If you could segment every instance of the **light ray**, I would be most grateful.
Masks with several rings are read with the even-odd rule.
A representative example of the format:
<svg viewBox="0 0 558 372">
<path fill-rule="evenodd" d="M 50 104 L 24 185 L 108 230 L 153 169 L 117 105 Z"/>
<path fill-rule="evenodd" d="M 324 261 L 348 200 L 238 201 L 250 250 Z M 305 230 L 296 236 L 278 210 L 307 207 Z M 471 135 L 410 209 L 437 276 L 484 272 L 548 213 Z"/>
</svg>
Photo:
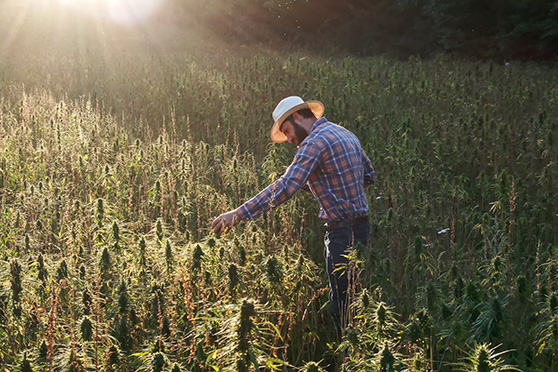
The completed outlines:
<svg viewBox="0 0 558 372">
<path fill-rule="evenodd" d="M 70 7 L 96 17 L 102 17 L 107 18 L 119 24 L 132 25 L 147 19 L 154 14 L 161 6 L 164 0 L 56 0 L 61 4 L 65 6 Z"/>
<path fill-rule="evenodd" d="M 18 11 L 12 25 L 4 25 L 9 29 L 1 31 L 6 32 L 0 44 L 0 55 L 4 55 L 10 47 L 12 43 L 16 38 L 17 35 L 21 28 L 29 8 L 29 4 L 23 4 L 19 7 L 22 9 Z"/>
</svg>

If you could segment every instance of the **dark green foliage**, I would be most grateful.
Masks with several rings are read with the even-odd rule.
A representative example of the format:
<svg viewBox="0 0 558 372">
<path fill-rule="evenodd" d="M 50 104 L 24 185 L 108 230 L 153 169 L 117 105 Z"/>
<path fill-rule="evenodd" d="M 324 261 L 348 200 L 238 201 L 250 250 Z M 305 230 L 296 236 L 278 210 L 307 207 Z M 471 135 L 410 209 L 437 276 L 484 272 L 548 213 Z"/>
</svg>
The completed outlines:
<svg viewBox="0 0 558 372">
<path fill-rule="evenodd" d="M 395 367 L 395 358 L 390 349 L 387 342 L 386 342 L 381 352 L 380 361 L 380 372 L 393 372 L 396 370 Z"/>
<path fill-rule="evenodd" d="M 147 265 L 146 246 L 147 244 L 144 238 L 145 237 L 141 237 L 139 241 L 139 265 L 142 269 L 143 268 Z"/>
<path fill-rule="evenodd" d="M 130 331 L 128 319 L 126 315 L 122 315 L 120 319 L 117 326 L 116 337 L 120 344 L 120 348 L 125 351 L 129 351 L 132 345 L 132 341 L 130 337 Z"/>
<path fill-rule="evenodd" d="M 48 347 L 45 340 L 42 340 L 38 348 L 38 357 L 37 361 L 40 363 L 42 363 L 46 362 L 48 350 Z"/>
<path fill-rule="evenodd" d="M 205 254 L 204 253 L 200 245 L 198 244 L 197 244 L 194 250 L 192 260 L 192 270 L 195 272 L 199 271 L 201 267 L 202 260 Z"/>
<path fill-rule="evenodd" d="M 476 370 L 479 372 L 490 372 L 491 370 L 488 359 L 489 355 L 485 349 L 481 349 L 478 354 L 477 356 L 476 365 L 477 363 Z"/>
<path fill-rule="evenodd" d="M 265 270 L 266 276 L 270 283 L 275 284 L 280 284 L 283 278 L 282 266 L 276 256 L 270 256 L 265 262 Z"/>
<path fill-rule="evenodd" d="M 405 330 L 405 336 L 412 344 L 416 344 L 420 346 L 425 346 L 424 344 L 427 340 L 430 335 L 430 331 L 432 326 L 430 317 L 427 311 L 423 309 L 424 310 L 419 311 L 411 316 L 410 321 Z"/>
<path fill-rule="evenodd" d="M 93 332 L 92 324 L 90 319 L 86 316 L 82 319 L 81 326 L 81 333 L 83 340 L 87 341 L 91 341 L 92 340 Z"/>
<path fill-rule="evenodd" d="M 162 321 L 160 327 L 160 332 L 162 336 L 166 336 L 167 337 L 171 336 L 170 323 L 169 317 L 165 315 L 162 319 Z"/>
<path fill-rule="evenodd" d="M 39 254 L 37 258 L 38 279 L 41 281 L 43 286 L 46 286 L 47 281 L 48 277 L 48 272 L 46 268 L 42 254 Z"/>
<path fill-rule="evenodd" d="M 81 265 L 79 269 L 79 273 L 80 279 L 85 280 L 86 272 L 85 266 L 83 265 Z"/>
<path fill-rule="evenodd" d="M 120 243 L 121 239 L 120 234 L 120 229 L 117 222 L 115 221 L 112 226 L 112 230 L 114 242 L 114 250 L 117 252 L 121 251 L 120 250 Z"/>
<path fill-rule="evenodd" d="M 367 309 L 370 305 L 371 300 L 370 297 L 368 290 L 366 289 L 367 288 L 363 289 L 360 295 L 360 302 L 363 309 Z"/>
<path fill-rule="evenodd" d="M 167 240 L 165 248 L 165 258 L 167 263 L 167 267 L 170 269 L 174 260 L 173 258 L 173 254 L 171 244 L 169 240 Z"/>
<path fill-rule="evenodd" d="M 118 365 L 119 361 L 119 352 L 118 348 L 114 345 L 112 345 L 107 353 L 106 361 L 106 365 L 109 366 L 114 366 Z"/>
<path fill-rule="evenodd" d="M 527 300 L 530 296 L 529 290 L 528 287 L 528 281 L 525 275 L 519 275 L 516 280 L 517 280 L 517 288 L 519 299 L 523 302 L 527 301 Z"/>
<path fill-rule="evenodd" d="M 126 284 L 123 280 L 120 284 L 119 291 L 119 297 L 118 301 L 119 309 L 119 313 L 124 316 L 127 312 L 129 304 L 129 298 L 127 290 Z"/>
<path fill-rule="evenodd" d="M 68 277 L 68 267 L 66 261 L 67 260 L 62 260 L 59 265 L 56 272 L 57 273 L 56 276 L 57 280 L 59 281 Z"/>
<path fill-rule="evenodd" d="M 23 289 L 22 285 L 21 274 L 21 267 L 18 260 L 14 258 L 11 260 L 10 265 L 11 282 L 12 300 L 14 308 L 14 315 L 19 317 L 20 313 L 20 295 Z"/>
<path fill-rule="evenodd" d="M 240 310 L 240 318 L 236 329 L 237 337 L 235 349 L 237 357 L 236 364 L 236 368 L 238 372 L 245 372 L 249 371 L 249 367 L 252 363 L 257 370 L 257 363 L 254 359 L 252 354 L 250 337 L 252 332 L 254 329 L 254 325 L 251 318 L 256 315 L 254 304 L 246 300 L 243 300 Z"/>
<path fill-rule="evenodd" d="M 104 206 L 104 202 L 102 198 L 99 198 L 97 201 L 97 205 L 96 216 L 97 222 L 99 225 L 103 222 L 104 216 L 105 207 Z"/>
<path fill-rule="evenodd" d="M 558 307 L 558 295 L 555 293 L 553 293 L 549 298 L 549 311 L 553 313 L 557 311 Z"/>
<path fill-rule="evenodd" d="M 244 266 L 246 262 L 246 251 L 243 246 L 239 244 L 238 246 L 239 256 L 239 264 L 242 266 Z"/>
<path fill-rule="evenodd" d="M 91 309 L 92 299 L 88 289 L 86 288 L 83 292 L 82 297 L 82 301 L 84 309 L 84 315 L 90 315 L 91 313 Z"/>
<path fill-rule="evenodd" d="M 238 267 L 234 264 L 230 264 L 229 267 L 228 271 L 229 283 L 229 290 L 233 295 L 234 293 L 236 288 L 239 284 Z"/>
<path fill-rule="evenodd" d="M 119 242 L 120 240 L 120 230 L 117 222 L 115 221 L 113 224 L 112 228 L 113 234 L 113 239 L 116 241 L 114 242 Z"/>
<path fill-rule="evenodd" d="M 104 279 L 108 278 L 108 274 L 111 267 L 111 259 L 110 254 L 107 247 L 105 247 L 102 252 L 99 263 L 99 269 Z"/>
<path fill-rule="evenodd" d="M 152 370 L 154 372 L 161 372 L 166 364 L 164 356 L 161 352 L 158 352 L 153 355 L 151 364 Z"/>
<path fill-rule="evenodd" d="M 33 370 L 31 366 L 31 364 L 27 358 L 27 357 L 25 354 L 24 357 L 21 363 L 20 370 L 22 372 L 33 372 Z"/>
</svg>

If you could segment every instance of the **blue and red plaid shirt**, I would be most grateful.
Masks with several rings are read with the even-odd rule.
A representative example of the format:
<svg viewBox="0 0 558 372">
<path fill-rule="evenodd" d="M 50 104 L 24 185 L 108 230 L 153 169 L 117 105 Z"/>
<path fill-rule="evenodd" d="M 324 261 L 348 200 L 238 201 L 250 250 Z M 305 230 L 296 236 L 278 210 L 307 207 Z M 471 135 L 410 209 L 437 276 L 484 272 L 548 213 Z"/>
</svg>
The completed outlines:
<svg viewBox="0 0 558 372">
<path fill-rule="evenodd" d="M 365 194 L 364 189 L 375 181 L 375 173 L 371 162 L 363 150 L 357 137 L 348 130 L 336 124 L 329 122 L 323 117 L 314 123 L 310 133 L 300 144 L 293 161 L 286 171 L 280 178 L 237 209 L 239 217 L 244 220 L 251 220 L 272 208 L 276 207 L 292 198 L 297 191 L 306 185 L 318 201 L 321 208 L 319 217 L 328 221 L 341 221 L 368 215 L 368 201 Z"/>
</svg>

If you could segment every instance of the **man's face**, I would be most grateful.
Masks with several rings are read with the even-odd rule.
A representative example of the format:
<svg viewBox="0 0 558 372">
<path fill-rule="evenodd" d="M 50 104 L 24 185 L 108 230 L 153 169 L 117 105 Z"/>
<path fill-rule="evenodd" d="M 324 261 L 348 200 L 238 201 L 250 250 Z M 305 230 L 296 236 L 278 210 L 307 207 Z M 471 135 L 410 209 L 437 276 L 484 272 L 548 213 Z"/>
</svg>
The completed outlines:
<svg viewBox="0 0 558 372">
<path fill-rule="evenodd" d="M 281 131 L 287 138 L 288 142 L 292 144 L 299 145 L 308 135 L 307 131 L 300 125 L 293 121 L 289 120 L 284 122 L 281 127 Z"/>
</svg>

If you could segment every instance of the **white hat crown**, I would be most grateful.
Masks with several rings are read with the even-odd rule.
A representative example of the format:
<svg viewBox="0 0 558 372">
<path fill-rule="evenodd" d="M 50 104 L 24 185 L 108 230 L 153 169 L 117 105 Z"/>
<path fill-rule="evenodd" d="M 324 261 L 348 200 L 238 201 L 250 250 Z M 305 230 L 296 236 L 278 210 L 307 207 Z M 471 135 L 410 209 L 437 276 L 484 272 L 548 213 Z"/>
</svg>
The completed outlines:
<svg viewBox="0 0 558 372">
<path fill-rule="evenodd" d="M 279 102 L 274 111 L 272 115 L 274 122 L 278 120 L 284 114 L 293 108 L 297 106 L 302 105 L 306 102 L 300 97 L 296 96 L 291 96 L 285 98 Z"/>
<path fill-rule="evenodd" d="M 302 109 L 309 108 L 317 119 L 322 118 L 324 111 L 324 105 L 318 101 L 309 101 L 305 102 L 300 96 L 289 96 L 280 101 L 273 112 L 272 115 L 274 122 L 271 132 L 271 140 L 278 143 L 284 142 L 288 139 L 280 130 L 281 126 L 285 119 L 295 112 Z"/>
</svg>

